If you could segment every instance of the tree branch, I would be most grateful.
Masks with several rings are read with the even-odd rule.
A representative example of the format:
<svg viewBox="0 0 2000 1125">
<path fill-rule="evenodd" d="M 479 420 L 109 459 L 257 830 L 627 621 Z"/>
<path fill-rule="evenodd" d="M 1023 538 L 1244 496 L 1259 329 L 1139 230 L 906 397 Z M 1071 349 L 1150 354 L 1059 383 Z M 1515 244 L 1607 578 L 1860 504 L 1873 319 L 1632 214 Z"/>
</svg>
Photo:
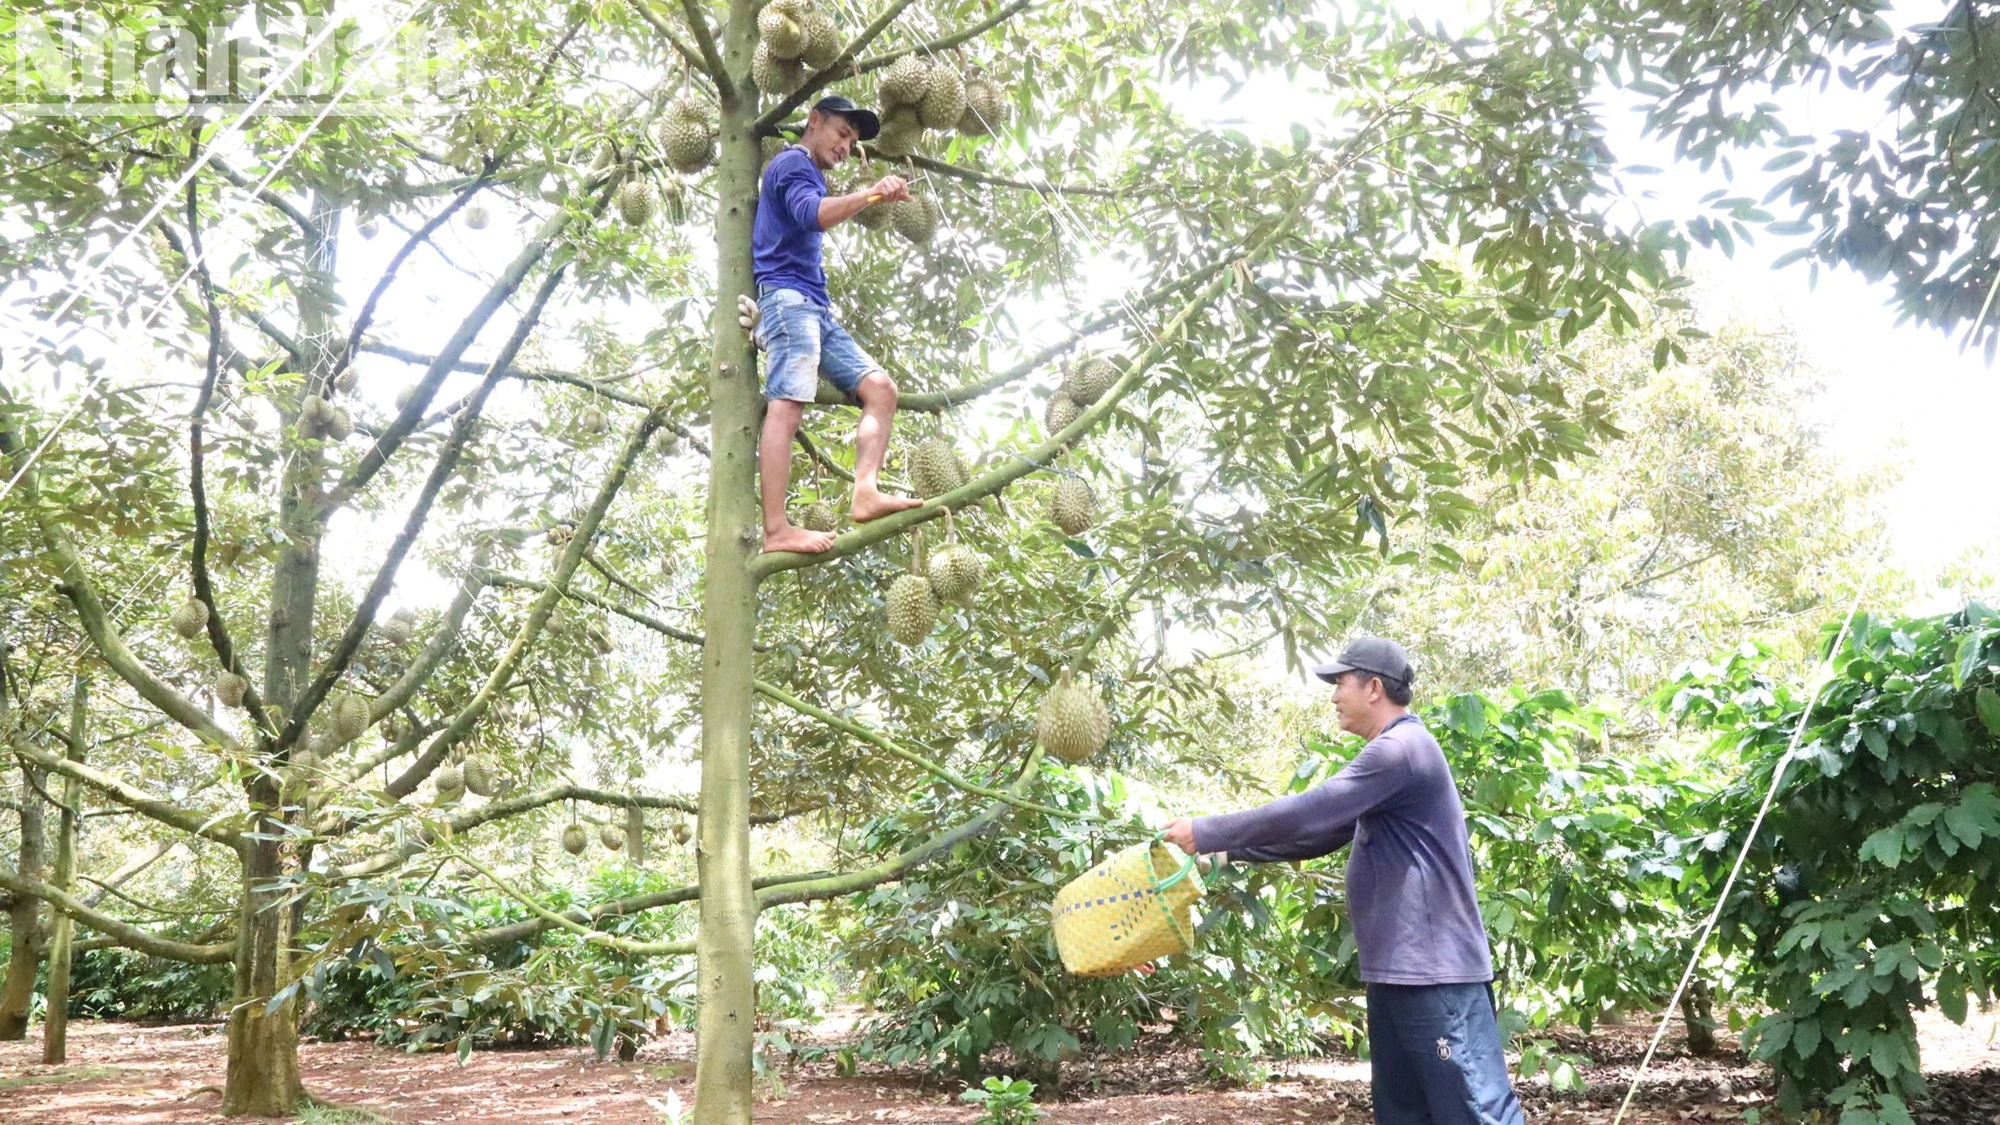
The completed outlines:
<svg viewBox="0 0 2000 1125">
<path fill-rule="evenodd" d="M 204 417 L 220 379 L 221 321 L 212 277 L 201 242 L 198 205 L 197 178 L 189 178 L 186 189 L 186 205 L 190 258 L 204 303 L 208 324 L 208 343 L 205 375 L 190 417 L 190 496 L 194 514 L 194 532 L 190 552 L 191 580 L 194 596 L 207 607 L 206 634 L 222 666 L 249 685 L 250 680 L 235 653 L 232 640 L 215 597 L 206 558 L 211 531 L 204 470 Z M 271 728 L 259 694 L 252 684 L 245 689 L 242 704 L 258 730 L 267 731 Z"/>
<path fill-rule="evenodd" d="M 928 54 L 958 46 L 983 34 L 1032 6 L 1033 0 L 1014 0 L 983 20 L 966 28 L 911 47 L 888 52 L 857 63 L 851 72 L 857 75 L 867 73 L 890 65 L 897 59 L 907 55 L 922 53 Z"/>
<path fill-rule="evenodd" d="M 1132 316 L 1156 306 L 1188 286 L 1210 278 L 1230 267 L 1234 259 L 1225 258 L 1163 283 L 1141 296 L 1120 302 L 1117 308 L 1084 322 L 1062 339 L 1039 350 L 1013 366 L 979 380 L 939 392 L 898 394 L 898 410 L 937 413 L 988 394 L 1021 379 L 1073 348 L 1085 338 Z M 857 400 L 822 382 L 816 391 L 815 403 L 822 405 L 859 405 Z"/>
<path fill-rule="evenodd" d="M 880 36 L 895 19 L 912 4 L 915 0 L 891 0 L 890 4 L 855 37 L 828 66 L 809 75 L 798 90 L 785 97 L 757 118 L 753 125 L 759 130 L 773 128 L 810 100 L 830 83 L 853 71 L 857 54 Z M 1030 0 L 1018 0 L 1018 6 L 1024 8 Z"/>
<path fill-rule="evenodd" d="M 470 439 L 488 396 L 501 380 L 502 373 L 538 325 L 542 312 L 567 271 L 567 262 L 554 267 L 538 289 L 528 309 L 520 316 L 514 331 L 490 366 L 484 379 L 462 409 L 426 483 L 389 552 L 318 677 L 298 697 L 283 734 L 275 742 L 272 750 L 281 754 L 300 737 L 316 708 L 343 676 L 373 622 L 375 612 L 393 587 L 397 571 L 423 529 L 434 501 L 456 469 L 463 448 Z"/>
<path fill-rule="evenodd" d="M 1045 180 L 1022 180 L 987 172 L 912 152 L 895 160 L 907 161 L 917 167 L 968 182 L 1035 192 L 1116 199 L 1141 193 L 1138 187 L 1110 188 L 1087 185 L 1060 184 Z M 871 155 L 881 156 L 874 152 L 871 145 Z"/>
<path fill-rule="evenodd" d="M 76 780 L 104 794 L 120 805 L 186 833 L 234 848 L 243 842 L 237 830 L 222 827 L 217 816 L 184 808 L 170 801 L 152 796 L 113 777 L 77 761 L 41 750 L 16 738 L 8 747 L 13 754 L 50 771 Z"/>
<path fill-rule="evenodd" d="M 454 650 L 464 622 L 479 593 L 487 584 L 484 574 L 474 574 L 465 579 L 425 648 L 389 688 L 377 695 L 371 704 L 370 725 L 384 720 L 407 703 L 436 670 L 445 656 Z"/>
<path fill-rule="evenodd" d="M 547 909 L 488 868 L 460 852 L 453 852 L 454 858 L 483 876 L 506 895 L 520 903 L 548 923 L 576 934 L 588 942 L 632 954 L 659 956 L 692 954 L 696 951 L 693 939 L 676 942 L 642 942 L 616 936 L 589 928 Z"/>
<path fill-rule="evenodd" d="M 619 615 L 673 639 L 699 647 L 705 642 L 701 635 L 678 628 L 644 613 L 621 606 L 586 591 L 570 589 L 564 595 Z M 495 574 L 490 579 L 496 585 L 543 591 L 548 589 L 548 583 L 516 576 Z"/>
<path fill-rule="evenodd" d="M 1016 480 L 1046 465 L 1053 457 L 1078 440 L 1104 418 L 1137 383 L 1142 375 L 1165 354 L 1167 346 L 1178 338 L 1195 313 L 1221 295 L 1233 276 L 1225 269 L 1203 286 L 1153 339 L 1106 394 L 1080 414 L 1070 425 L 1025 455 L 1016 453 L 1013 462 L 914 508 L 883 517 L 835 538 L 832 548 L 822 553 L 770 552 L 758 556 L 747 565 L 758 580 L 784 570 L 813 567 L 856 552 L 941 515 L 946 509 L 959 507 L 997 493 Z M 1244 262 L 1257 260 L 1290 231 L 1306 208 L 1292 209 L 1242 257 Z"/>
<path fill-rule="evenodd" d="M 366 486 L 423 420 L 426 410 L 454 366 L 487 323 L 523 283 L 528 274 L 575 219 L 570 209 L 563 208 L 550 218 L 508 266 L 455 331 L 420 380 L 407 403 L 335 490 L 336 502 L 343 502 Z M 358 320 L 345 354 L 351 358 L 365 324 Z M 600 214 L 611 198 L 610 189 L 605 187 L 590 214 Z M 430 223 L 419 234 L 435 229 Z"/>
<path fill-rule="evenodd" d="M 702 5 L 695 0 L 681 0 L 681 6 L 687 22 L 704 61 L 703 67 L 709 74 L 720 96 L 726 98 L 734 92 L 734 85 L 718 49 Z"/>
<path fill-rule="evenodd" d="M 793 881 L 756 893 L 758 911 L 779 905 L 813 901 L 843 896 L 899 879 L 910 871 L 980 835 L 1000 819 L 1013 804 L 1009 801 L 999 801 L 958 827 L 945 832 L 885 862 L 853 872 Z M 1016 796 L 1025 791 L 1040 774 L 1043 752 L 1039 746 L 1031 754 L 1020 776 L 1008 791 Z M 1065 817 L 1076 815 L 1063 811 Z"/>
<path fill-rule="evenodd" d="M 233 941 L 203 946 L 184 943 L 161 938 L 141 928 L 91 908 L 62 890 L 44 882 L 0 868 L 0 887 L 19 895 L 40 899 L 87 926 L 114 939 L 116 944 L 136 949 L 154 956 L 195 964 L 220 964 L 234 960 L 237 944 Z"/>
<path fill-rule="evenodd" d="M 75 545 L 56 516 L 41 503 L 37 474 L 23 464 L 18 471 L 23 503 L 36 524 L 63 578 L 57 586 L 77 610 L 79 621 L 100 658 L 142 698 L 198 736 L 216 746 L 235 750 L 238 744 L 199 707 L 160 679 L 129 649 L 111 621 L 86 574 Z M 21 461 L 25 448 L 9 414 L 0 416 L 0 452 L 11 461 Z"/>
<path fill-rule="evenodd" d="M 279 212 L 296 225 L 308 241 L 317 241 L 323 237 L 322 232 L 306 213 L 281 194 L 267 187 L 259 188 L 251 178 L 227 165 L 219 159 L 211 157 L 207 165 L 222 178 L 243 191 L 252 195 Z M 190 193 L 195 185 L 192 179 L 189 185 Z"/>
<path fill-rule="evenodd" d="M 443 210 L 433 216 L 408 237 L 389 262 L 365 301 L 350 331 L 347 345 L 329 376 L 335 376 L 351 363 L 382 299 L 409 258 L 480 191 L 491 181 L 497 162 L 489 160 L 484 163 L 478 176 L 460 190 Z M 498 307 L 496 302 L 478 321 L 474 333 Z M 524 257 L 533 248 L 537 260 L 541 254 L 535 243 L 521 252 Z M 519 283 L 518 278 L 507 290 L 508 295 Z M 522 262 L 518 256 L 510 269 Z M 524 277 L 527 269 L 521 268 L 519 276 Z M 504 274 L 496 289 L 507 280 Z M 476 308 L 473 315 L 477 317 L 481 310 Z M 540 248 L 547 248 L 545 239 Z"/>
<path fill-rule="evenodd" d="M 752 681 L 756 692 L 916 766 L 935 777 L 963 791 L 996 800 L 1029 811 L 1058 816 L 1072 816 L 1068 811 L 1014 796 L 1007 790 L 980 785 L 935 762 L 904 747 L 869 727 L 809 703 L 765 681 Z"/>
<path fill-rule="evenodd" d="M 650 9 L 645 0 L 631 0 L 631 5 L 642 19 L 674 48 L 689 65 L 709 75 L 713 81 L 718 77 L 710 72 L 710 66 L 699 50 L 680 37 L 664 19 Z"/>
<path fill-rule="evenodd" d="M 434 766 L 450 748 L 466 738 L 500 692 L 511 682 L 514 672 L 542 632 L 548 616 L 572 578 L 614 499 L 620 492 L 634 463 L 662 421 L 660 413 L 650 411 L 634 430 L 588 510 L 583 514 L 549 581 L 503 655 L 471 701 L 427 747 L 419 764 L 427 762 Z"/>
</svg>

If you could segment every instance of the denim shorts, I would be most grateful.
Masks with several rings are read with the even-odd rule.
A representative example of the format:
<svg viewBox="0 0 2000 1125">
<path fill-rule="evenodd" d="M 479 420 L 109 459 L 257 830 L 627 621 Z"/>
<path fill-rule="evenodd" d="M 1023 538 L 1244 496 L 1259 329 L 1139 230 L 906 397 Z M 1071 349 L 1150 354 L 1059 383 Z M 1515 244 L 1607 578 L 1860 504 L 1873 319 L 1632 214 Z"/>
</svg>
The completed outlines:
<svg viewBox="0 0 2000 1125">
<path fill-rule="evenodd" d="M 1525 1116 L 1511 1084 L 1489 984 L 1482 983 L 1405 986 L 1371 983 L 1366 986 L 1374 1119 L 1377 1125 L 1523 1125 Z"/>
<path fill-rule="evenodd" d="M 834 319 L 831 310 L 790 288 L 769 288 L 760 293 L 760 328 L 766 343 L 766 398 L 807 402 L 814 400 L 819 377 L 849 396 L 855 394 L 864 376 L 881 368 Z"/>
</svg>

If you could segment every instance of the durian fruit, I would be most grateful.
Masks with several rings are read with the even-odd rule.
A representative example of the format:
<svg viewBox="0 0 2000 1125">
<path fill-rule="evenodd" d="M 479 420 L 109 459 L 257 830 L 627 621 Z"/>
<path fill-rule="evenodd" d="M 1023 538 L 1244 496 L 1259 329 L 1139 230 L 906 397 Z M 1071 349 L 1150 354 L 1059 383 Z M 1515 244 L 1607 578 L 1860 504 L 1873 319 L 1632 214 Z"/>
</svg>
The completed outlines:
<svg viewBox="0 0 2000 1125">
<path fill-rule="evenodd" d="M 758 15 L 759 46 L 765 47 L 774 56 L 781 59 L 797 59 L 805 48 L 807 31 L 799 17 L 799 9 L 795 6 L 781 7 L 774 3 L 765 7 Z"/>
<path fill-rule="evenodd" d="M 1096 521 L 1096 503 L 1092 491 L 1084 481 L 1073 477 L 1062 477 L 1049 497 L 1048 512 L 1050 519 L 1069 536 L 1077 535 L 1089 529 Z"/>
<path fill-rule="evenodd" d="M 1081 409 L 1069 395 L 1062 391 L 1057 391 L 1050 399 L 1045 409 L 1044 423 L 1046 431 L 1052 435 L 1068 427 L 1081 414 Z"/>
<path fill-rule="evenodd" d="M 597 653 L 601 655 L 608 655 L 616 649 L 611 635 L 608 629 L 603 623 L 594 621 L 586 626 L 585 633 L 586 639 Z"/>
<path fill-rule="evenodd" d="M 1085 356 L 1077 362 L 1064 385 L 1064 392 L 1080 406 L 1092 405 L 1117 382 L 1120 373 L 1116 365 L 1106 356 L 1092 354 Z"/>
<path fill-rule="evenodd" d="M 676 226 L 683 224 L 687 219 L 686 188 L 682 181 L 676 178 L 668 180 L 660 195 L 659 209 L 668 224 Z"/>
<path fill-rule="evenodd" d="M 607 427 L 607 419 L 605 413 L 594 405 L 586 408 L 578 414 L 577 427 L 580 432 L 587 435 L 594 435 L 602 433 Z"/>
<path fill-rule="evenodd" d="M 626 841 L 625 834 L 622 829 L 612 824 L 607 823 L 599 827 L 599 840 L 605 848 L 614 852 L 622 850 Z"/>
<path fill-rule="evenodd" d="M 482 797 L 490 797 L 496 792 L 496 778 L 494 769 L 485 757 L 475 755 L 465 759 L 461 767 L 461 775 L 464 787 L 472 793 Z"/>
<path fill-rule="evenodd" d="M 337 405 L 330 407 L 327 415 L 321 424 L 321 432 L 326 439 L 333 441 L 343 441 L 354 433 L 354 423 L 351 413 L 345 408 Z"/>
<path fill-rule="evenodd" d="M 929 559 L 928 572 L 932 590 L 937 598 L 943 602 L 964 603 L 982 584 L 987 561 L 981 554 L 969 546 L 953 543 L 940 550 Z"/>
<path fill-rule="evenodd" d="M 672 824 L 671 832 L 677 844 L 685 845 L 692 838 L 693 832 L 689 825 L 684 820 L 677 820 Z"/>
<path fill-rule="evenodd" d="M 760 139 L 761 159 L 760 167 L 766 165 L 789 145 L 783 137 L 764 137 Z"/>
<path fill-rule="evenodd" d="M 915 196 L 911 200 L 895 204 L 896 209 L 891 220 L 896 232 L 914 244 L 921 246 L 928 245 L 934 238 L 942 217 L 942 210 L 935 197 L 926 194 Z"/>
<path fill-rule="evenodd" d="M 801 58 L 805 65 L 815 71 L 827 68 L 839 59 L 843 45 L 840 34 L 831 17 L 822 11 L 816 9 L 807 12 L 803 19 L 802 25 L 804 40 Z"/>
<path fill-rule="evenodd" d="M 469 229 L 476 231 L 485 229 L 490 224 L 491 216 L 489 209 L 483 204 L 474 202 L 462 210 L 462 215 L 466 224 Z"/>
<path fill-rule="evenodd" d="M 900 158 L 909 154 L 923 137 L 924 128 L 918 109 L 913 105 L 893 105 L 885 108 L 881 116 L 881 129 L 873 144 L 874 150 L 885 156 Z"/>
<path fill-rule="evenodd" d="M 918 105 L 921 120 L 926 127 L 937 129 L 949 129 L 955 126 L 968 105 L 965 82 L 954 65 L 940 64 L 930 68 L 928 85 Z"/>
<path fill-rule="evenodd" d="M 1095 690 L 1086 684 L 1073 683 L 1070 671 L 1065 668 L 1056 684 L 1045 697 L 1037 717 L 1036 738 L 1048 752 L 1070 763 L 1082 762 L 1105 744 L 1111 730 L 1111 720 L 1106 706 Z"/>
<path fill-rule="evenodd" d="M 208 607 L 199 599 L 191 595 L 171 614 L 171 624 L 174 631 L 184 638 L 194 638 L 205 628 L 208 618 Z"/>
<path fill-rule="evenodd" d="M 335 391 L 342 393 L 349 393 L 353 391 L 357 382 L 357 375 L 354 367 L 351 363 L 346 366 L 335 376 L 333 383 Z"/>
<path fill-rule="evenodd" d="M 920 105 L 931 86 L 932 68 L 926 60 L 916 53 L 900 56 L 886 68 L 878 87 L 879 95 L 885 107 Z"/>
<path fill-rule="evenodd" d="M 409 609 L 405 608 L 397 611 L 381 623 L 380 629 L 383 639 L 393 645 L 403 645 L 413 638 L 417 624 L 416 616 Z"/>
<path fill-rule="evenodd" d="M 999 131 L 1007 125 L 1011 115 L 1011 104 L 1003 90 L 982 73 L 975 71 L 965 84 L 965 96 L 966 106 L 955 126 L 958 133 L 970 135 L 985 135 Z"/>
<path fill-rule="evenodd" d="M 340 744 L 349 742 L 363 735 L 370 724 L 371 709 L 367 700 L 352 692 L 341 692 L 333 700 L 331 710 L 332 732 Z"/>
<path fill-rule="evenodd" d="M 855 217 L 855 221 L 863 227 L 872 231 L 879 231 L 885 228 L 891 220 L 893 208 L 891 206 L 877 203 L 864 207 Z"/>
<path fill-rule="evenodd" d="M 824 532 L 836 532 L 840 525 L 839 517 L 833 506 L 824 500 L 818 500 L 805 506 L 801 511 L 797 522 L 799 526 L 811 531 Z"/>
<path fill-rule="evenodd" d="M 301 436 L 309 438 L 323 436 L 332 419 L 334 407 L 328 400 L 317 396 L 306 398 L 302 404 L 296 425 Z"/>
<path fill-rule="evenodd" d="M 924 576 L 922 539 L 919 533 L 914 546 L 911 573 L 898 577 L 890 588 L 886 601 L 886 614 L 890 633 L 895 640 L 906 646 L 913 646 L 921 642 L 935 626 L 940 608 L 928 577 Z"/>
<path fill-rule="evenodd" d="M 617 158 L 616 151 L 613 145 L 608 142 L 599 142 L 594 151 L 588 171 L 594 174 L 604 172 L 613 166 Z"/>
<path fill-rule="evenodd" d="M 372 217 L 356 225 L 356 230 L 364 240 L 371 240 L 376 237 L 380 229 L 378 220 Z"/>
<path fill-rule="evenodd" d="M 716 125 L 710 120 L 707 108 L 700 99 L 689 93 L 684 93 L 669 104 L 666 113 L 655 127 L 654 138 L 671 166 L 681 173 L 690 174 L 701 171 L 714 161 L 716 153 Z"/>
<path fill-rule="evenodd" d="M 457 765 L 447 764 L 436 771 L 433 778 L 437 801 L 442 804 L 456 801 L 463 795 L 465 788 L 462 771 Z"/>
<path fill-rule="evenodd" d="M 588 845 L 588 834 L 581 824 L 572 823 L 564 828 L 561 834 L 561 844 L 565 851 L 572 855 L 580 855 L 585 851 Z"/>
<path fill-rule="evenodd" d="M 219 701 L 225 706 L 232 708 L 241 707 L 250 684 L 247 679 L 229 670 L 225 669 L 219 672 L 214 682 L 214 692 Z"/>
<path fill-rule="evenodd" d="M 796 90 L 804 81 L 808 73 L 804 64 L 795 59 L 784 59 L 773 54 L 766 43 L 760 41 L 753 55 L 752 66 L 752 78 L 760 90 L 767 94 L 786 95 Z"/>
<path fill-rule="evenodd" d="M 414 398 L 417 390 L 417 385 L 412 384 L 398 391 L 394 399 L 395 408 L 399 411 L 407 407 Z"/>
<path fill-rule="evenodd" d="M 970 480 L 968 470 L 950 443 L 940 438 L 930 438 L 919 444 L 910 456 L 909 473 L 911 484 L 921 498 L 930 499 L 962 486 Z"/>
<path fill-rule="evenodd" d="M 616 197 L 616 206 L 622 220 L 631 226 L 642 226 L 651 220 L 655 211 L 655 194 L 651 181 L 642 174 L 632 174 L 619 187 Z"/>
</svg>

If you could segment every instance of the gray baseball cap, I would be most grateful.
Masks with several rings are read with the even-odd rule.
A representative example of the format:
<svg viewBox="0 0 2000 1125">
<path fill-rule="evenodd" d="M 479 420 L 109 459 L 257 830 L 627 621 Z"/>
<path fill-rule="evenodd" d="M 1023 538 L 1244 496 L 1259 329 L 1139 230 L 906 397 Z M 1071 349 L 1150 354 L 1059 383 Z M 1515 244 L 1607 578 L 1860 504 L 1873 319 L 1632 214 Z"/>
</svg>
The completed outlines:
<svg viewBox="0 0 2000 1125">
<path fill-rule="evenodd" d="M 1332 682 L 1343 672 L 1359 671 L 1407 684 L 1414 681 L 1414 672 L 1405 649 L 1394 641 L 1375 637 L 1361 637 L 1353 640 L 1341 651 L 1335 661 L 1315 666 L 1312 672 L 1324 681 Z"/>
</svg>

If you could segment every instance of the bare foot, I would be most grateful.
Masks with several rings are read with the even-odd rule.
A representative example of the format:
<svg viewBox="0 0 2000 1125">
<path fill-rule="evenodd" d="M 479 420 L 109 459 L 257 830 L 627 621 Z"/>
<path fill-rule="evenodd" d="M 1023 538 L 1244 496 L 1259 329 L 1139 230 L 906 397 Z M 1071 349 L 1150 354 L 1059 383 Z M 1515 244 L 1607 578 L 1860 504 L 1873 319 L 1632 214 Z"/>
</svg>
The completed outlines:
<svg viewBox="0 0 2000 1125">
<path fill-rule="evenodd" d="M 916 498 L 892 496 L 873 488 L 857 488 L 853 495 L 851 514 L 854 523 L 865 523 L 896 512 L 922 506 L 923 501 Z"/>
<path fill-rule="evenodd" d="M 763 549 L 765 553 L 785 551 L 814 554 L 826 551 L 832 546 L 834 538 L 833 534 L 813 531 L 787 523 L 777 530 L 766 529 Z"/>
</svg>

